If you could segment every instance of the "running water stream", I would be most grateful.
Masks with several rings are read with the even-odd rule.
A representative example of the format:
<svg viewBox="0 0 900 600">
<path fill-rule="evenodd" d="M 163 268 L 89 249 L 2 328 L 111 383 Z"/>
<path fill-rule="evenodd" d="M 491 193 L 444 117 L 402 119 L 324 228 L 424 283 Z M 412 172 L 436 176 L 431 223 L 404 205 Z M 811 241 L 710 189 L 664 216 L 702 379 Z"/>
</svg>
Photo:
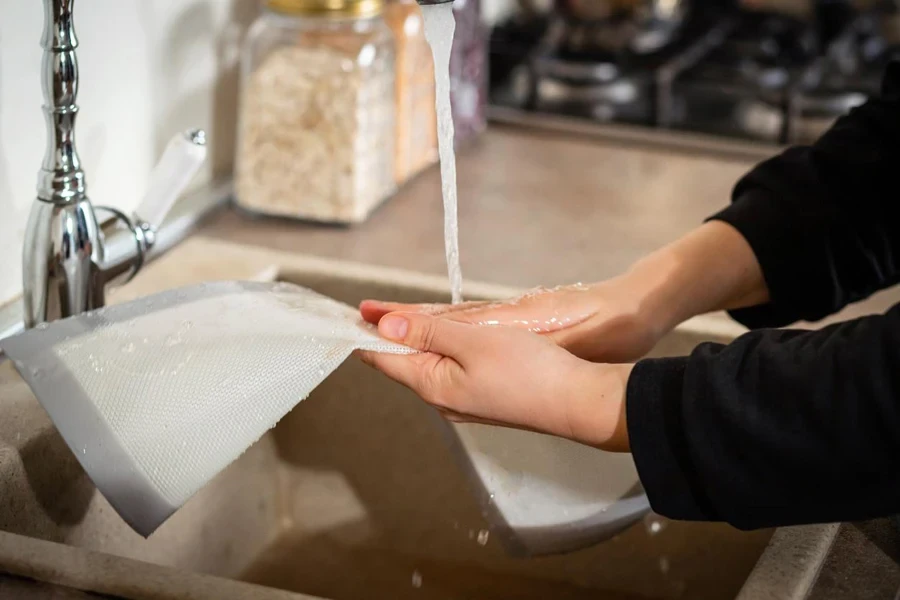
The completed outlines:
<svg viewBox="0 0 900 600">
<path fill-rule="evenodd" d="M 452 302 L 456 305 L 462 301 L 462 278 L 459 253 L 457 203 L 457 182 L 454 143 L 454 128 L 451 109 L 449 65 L 455 27 L 455 20 L 452 9 L 452 1 L 439 4 L 422 6 L 425 36 L 432 50 L 435 73 L 437 124 L 444 212 L 444 224 L 445 250 L 449 276 Z"/>
</svg>

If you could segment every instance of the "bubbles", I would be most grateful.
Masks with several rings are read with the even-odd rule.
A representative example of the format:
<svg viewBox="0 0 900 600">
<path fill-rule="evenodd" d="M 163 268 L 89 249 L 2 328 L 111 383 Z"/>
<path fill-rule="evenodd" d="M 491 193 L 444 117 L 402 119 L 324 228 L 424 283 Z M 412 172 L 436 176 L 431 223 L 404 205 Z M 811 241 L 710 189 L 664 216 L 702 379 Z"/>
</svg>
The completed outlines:
<svg viewBox="0 0 900 600">
<path fill-rule="evenodd" d="M 124 345 L 121 348 L 122 353 L 129 354 L 133 353 L 135 350 L 135 345 L 133 342 L 129 342 Z"/>
<path fill-rule="evenodd" d="M 98 374 L 102 374 L 105 370 L 105 365 L 103 361 L 93 353 L 89 353 L 88 357 L 88 361 L 93 371 Z"/>
<path fill-rule="evenodd" d="M 36 330 L 44 330 L 48 328 L 49 324 L 45 322 L 38 323 L 35 327 Z"/>
<path fill-rule="evenodd" d="M 421 588 L 423 584 L 423 578 L 421 573 L 416 569 L 412 574 L 412 580 L 411 582 L 413 587 L 417 589 Z"/>
<path fill-rule="evenodd" d="M 486 546 L 489 540 L 490 533 L 487 529 L 483 529 L 478 532 L 476 542 L 481 546 Z"/>
</svg>

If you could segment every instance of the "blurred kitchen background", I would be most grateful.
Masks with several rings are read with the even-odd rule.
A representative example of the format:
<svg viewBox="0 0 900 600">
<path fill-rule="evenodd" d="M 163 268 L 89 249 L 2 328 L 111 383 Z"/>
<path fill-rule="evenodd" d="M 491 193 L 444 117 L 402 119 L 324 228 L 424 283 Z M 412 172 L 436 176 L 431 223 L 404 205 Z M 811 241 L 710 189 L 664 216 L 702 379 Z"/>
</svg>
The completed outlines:
<svg viewBox="0 0 900 600">
<path fill-rule="evenodd" d="M 723 140 L 745 140 L 775 145 L 811 142 L 839 116 L 877 91 L 885 64 L 897 53 L 900 33 L 896 3 L 867 0 L 520 0 L 495 22 L 490 35 L 490 99 L 493 115 L 502 120 L 576 119 L 580 122 L 629 125 L 645 129 L 701 134 Z"/>
</svg>

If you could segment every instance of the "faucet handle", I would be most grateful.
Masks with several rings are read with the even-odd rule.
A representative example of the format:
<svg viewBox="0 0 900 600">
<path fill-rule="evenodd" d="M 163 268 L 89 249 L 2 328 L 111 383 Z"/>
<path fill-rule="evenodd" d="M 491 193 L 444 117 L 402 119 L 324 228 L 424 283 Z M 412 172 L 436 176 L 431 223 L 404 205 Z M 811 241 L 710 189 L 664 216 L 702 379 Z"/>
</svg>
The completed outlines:
<svg viewBox="0 0 900 600">
<path fill-rule="evenodd" d="M 169 142 L 156 166 L 151 173 L 146 194 L 135 212 L 138 219 L 148 224 L 154 229 L 158 228 L 177 200 L 193 179 L 207 157 L 206 135 L 203 130 L 197 129 L 178 134 Z"/>
</svg>

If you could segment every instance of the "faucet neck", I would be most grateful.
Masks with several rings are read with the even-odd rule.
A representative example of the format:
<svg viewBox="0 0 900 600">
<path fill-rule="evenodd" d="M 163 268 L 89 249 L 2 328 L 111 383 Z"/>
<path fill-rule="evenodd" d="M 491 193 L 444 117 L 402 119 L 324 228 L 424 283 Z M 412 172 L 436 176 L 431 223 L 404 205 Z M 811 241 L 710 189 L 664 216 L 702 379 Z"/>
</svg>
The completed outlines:
<svg viewBox="0 0 900 600">
<path fill-rule="evenodd" d="M 72 11 L 74 0 L 44 0 L 44 28 L 41 43 L 44 50 L 42 65 L 42 83 L 47 133 L 47 147 L 38 179 L 37 198 L 41 200 L 58 204 L 76 203 L 86 199 L 86 184 L 75 142 L 75 122 L 78 111 L 77 100 L 79 72 L 76 51 L 78 43 L 74 28 Z"/>
</svg>

